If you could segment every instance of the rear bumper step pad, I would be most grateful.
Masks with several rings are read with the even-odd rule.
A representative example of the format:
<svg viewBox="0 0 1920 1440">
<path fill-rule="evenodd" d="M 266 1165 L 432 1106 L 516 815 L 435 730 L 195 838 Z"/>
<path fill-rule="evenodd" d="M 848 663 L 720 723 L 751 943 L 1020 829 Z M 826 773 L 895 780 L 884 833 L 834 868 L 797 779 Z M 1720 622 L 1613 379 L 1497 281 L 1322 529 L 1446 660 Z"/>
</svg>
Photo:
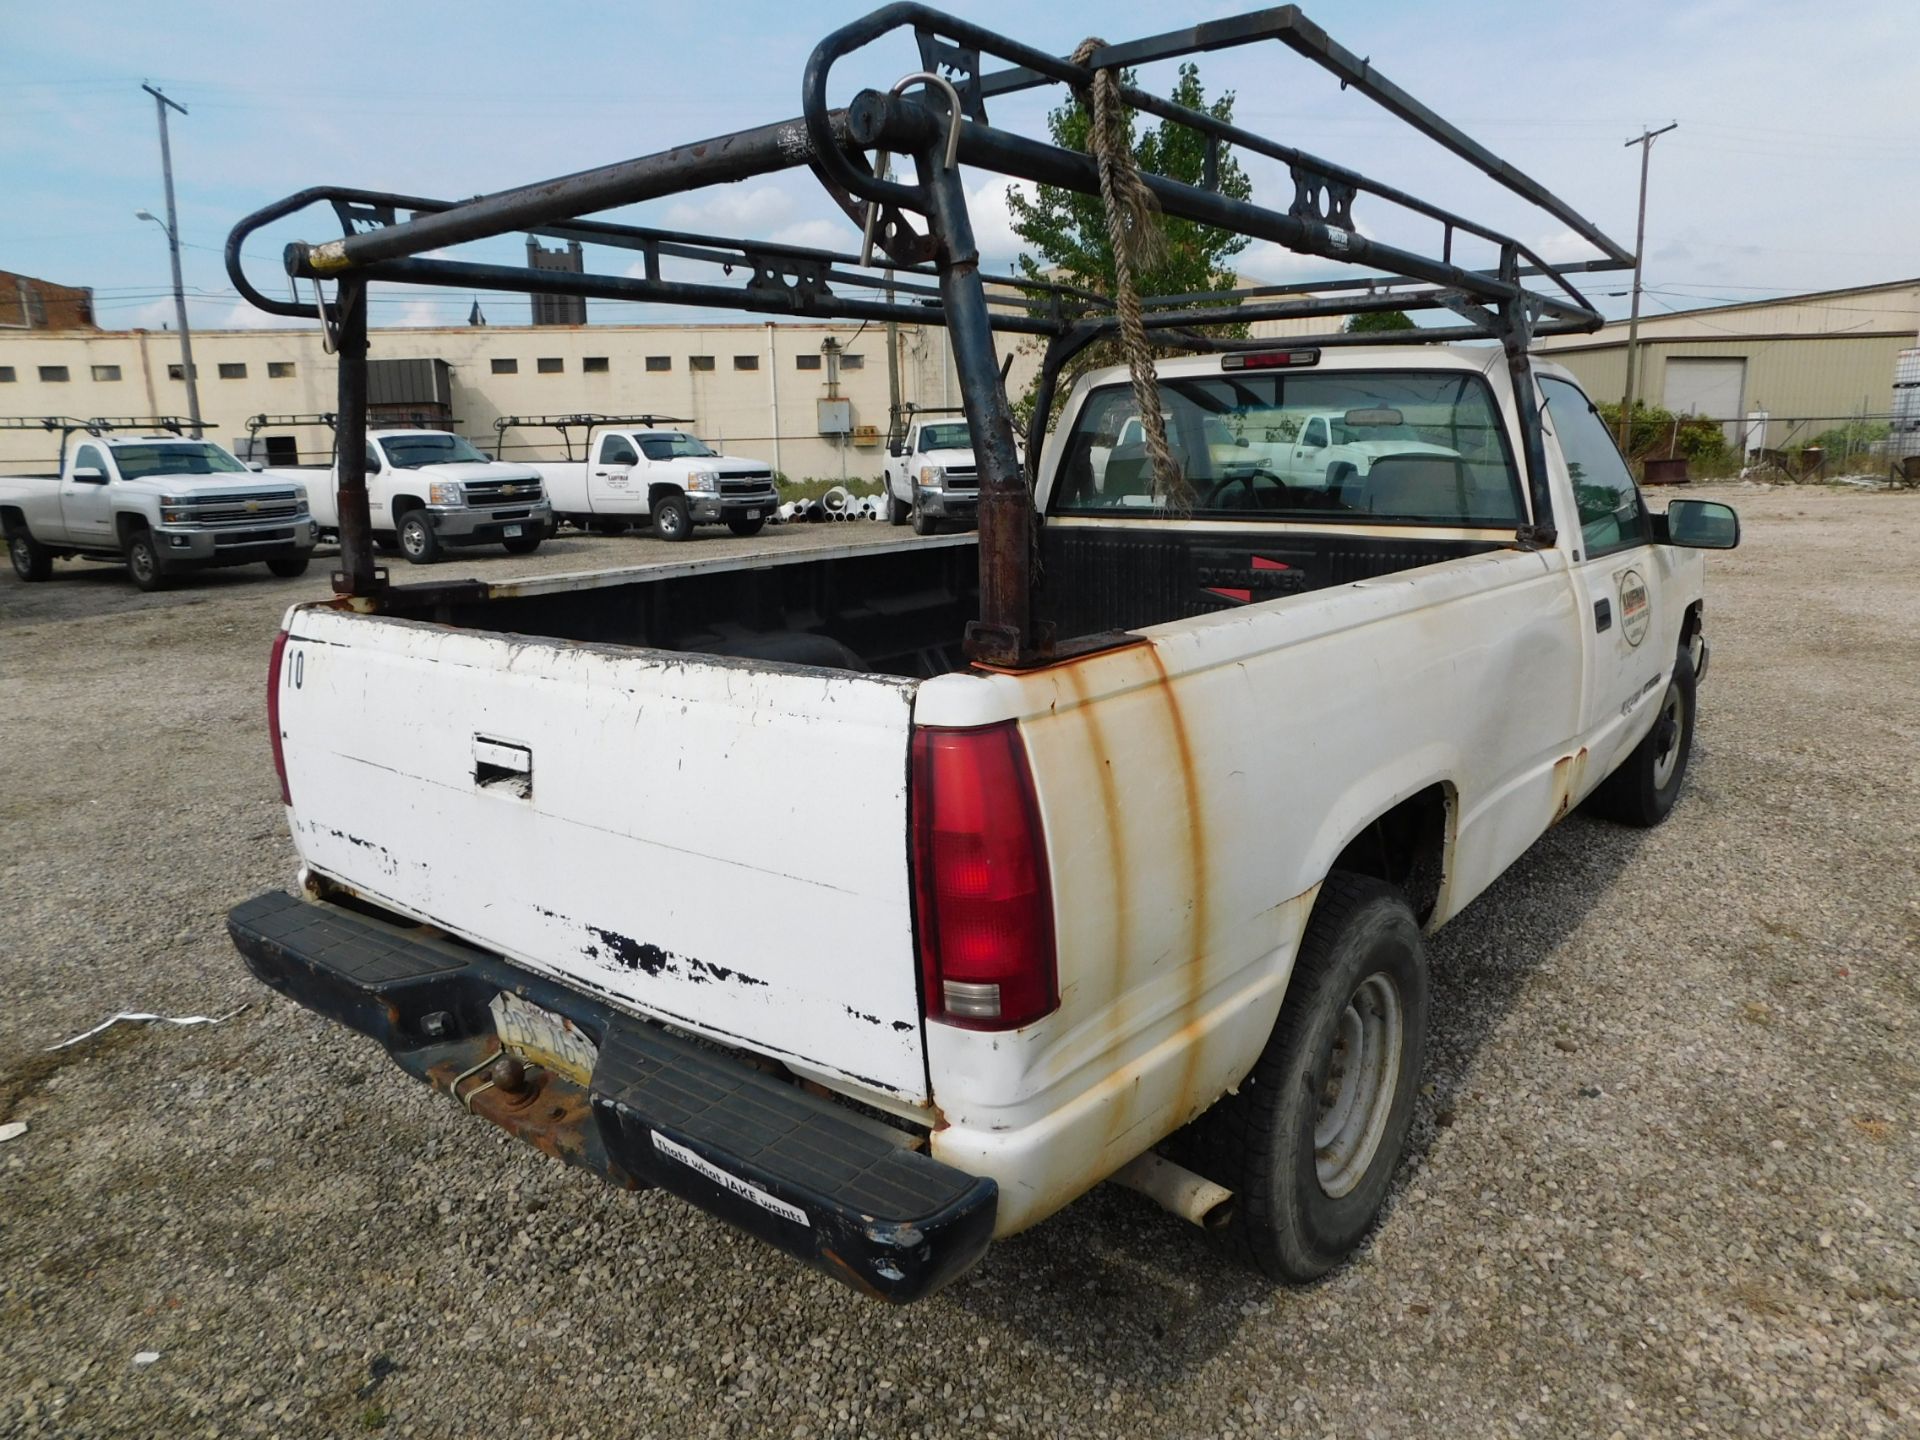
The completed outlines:
<svg viewBox="0 0 1920 1440">
<path fill-rule="evenodd" d="M 593 1170 L 619 1186 L 657 1185 L 867 1293 L 901 1304 L 930 1294 L 977 1262 L 992 1236 L 997 1187 L 906 1147 L 904 1134 L 717 1050 L 695 1043 L 488 954 L 337 905 L 308 903 L 286 892 L 270 892 L 239 905 L 229 914 L 229 931 L 253 975 L 303 1006 L 380 1042 L 402 1068 L 551 1155 Z M 486 1085 L 480 1071 L 498 1044 L 489 1004 L 503 990 L 565 1017 L 597 1043 L 600 1055 L 585 1090 L 558 1074 L 535 1072 L 531 1089 L 510 1095 Z"/>
</svg>

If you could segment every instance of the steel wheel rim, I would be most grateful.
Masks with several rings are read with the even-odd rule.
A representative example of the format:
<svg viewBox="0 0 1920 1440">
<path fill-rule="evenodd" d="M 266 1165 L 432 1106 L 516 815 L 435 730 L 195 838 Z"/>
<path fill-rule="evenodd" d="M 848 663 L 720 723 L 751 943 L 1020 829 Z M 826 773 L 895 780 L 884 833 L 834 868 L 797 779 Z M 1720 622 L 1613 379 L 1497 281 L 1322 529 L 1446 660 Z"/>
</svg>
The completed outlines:
<svg viewBox="0 0 1920 1440">
<path fill-rule="evenodd" d="M 154 555 L 146 545 L 137 542 L 130 547 L 129 558 L 134 574 L 143 581 L 152 577 L 155 567 Z"/>
<path fill-rule="evenodd" d="M 1338 1019 L 1320 1095 L 1313 1136 L 1317 1178 L 1325 1194 L 1338 1200 L 1356 1188 L 1371 1168 L 1392 1112 L 1397 1090 L 1404 1035 L 1404 1020 L 1399 988 L 1386 972 L 1376 972 L 1359 983 Z"/>
<path fill-rule="evenodd" d="M 424 553 L 426 546 L 426 538 L 425 527 L 416 521 L 411 521 L 403 526 L 401 534 L 401 543 L 409 557 L 416 557 Z"/>
<path fill-rule="evenodd" d="M 26 537 L 17 535 L 11 539 L 9 547 L 11 560 L 17 571 L 24 573 L 31 568 L 32 557 Z"/>
<path fill-rule="evenodd" d="M 1656 722 L 1657 746 L 1654 768 L 1655 789 L 1664 789 L 1670 783 L 1678 765 L 1684 716 L 1684 698 L 1676 685 L 1670 685 L 1663 701 L 1661 712 Z"/>
<path fill-rule="evenodd" d="M 672 507 L 667 507 L 661 511 L 658 523 L 664 535 L 677 535 L 681 528 L 678 511 Z"/>
</svg>

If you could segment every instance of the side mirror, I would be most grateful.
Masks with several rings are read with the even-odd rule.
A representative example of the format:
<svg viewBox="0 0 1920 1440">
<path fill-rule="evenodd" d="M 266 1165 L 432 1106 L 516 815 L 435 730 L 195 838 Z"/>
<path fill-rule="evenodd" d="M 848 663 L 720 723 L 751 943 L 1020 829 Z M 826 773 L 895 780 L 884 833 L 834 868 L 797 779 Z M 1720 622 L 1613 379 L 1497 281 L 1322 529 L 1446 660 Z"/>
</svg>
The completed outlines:
<svg viewBox="0 0 1920 1440">
<path fill-rule="evenodd" d="M 72 475 L 75 480 L 88 483 L 105 483 L 107 478 L 103 470 L 96 466 L 83 466 L 74 468 Z"/>
<path fill-rule="evenodd" d="M 1729 550 L 1738 546 L 1740 530 L 1737 513 L 1725 503 L 1701 500 L 1676 499 L 1669 503 L 1666 513 L 1666 542 L 1673 545 L 1690 548 Z"/>
<path fill-rule="evenodd" d="M 247 469 L 255 473 L 262 473 L 266 468 L 264 462 L 256 461 L 246 461 Z"/>
</svg>

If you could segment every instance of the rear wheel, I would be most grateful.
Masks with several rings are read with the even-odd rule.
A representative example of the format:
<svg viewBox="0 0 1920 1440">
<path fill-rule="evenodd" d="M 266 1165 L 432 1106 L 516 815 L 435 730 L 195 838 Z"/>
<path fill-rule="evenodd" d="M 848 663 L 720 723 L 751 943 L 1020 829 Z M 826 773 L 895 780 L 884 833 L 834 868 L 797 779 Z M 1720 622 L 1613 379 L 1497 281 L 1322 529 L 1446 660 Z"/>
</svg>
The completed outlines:
<svg viewBox="0 0 1920 1440">
<path fill-rule="evenodd" d="M 1665 819 L 1678 799 L 1688 764 L 1694 725 L 1696 691 L 1694 666 L 1689 648 L 1677 652 L 1674 668 L 1651 730 L 1611 775 L 1596 788 L 1587 805 L 1597 815 L 1637 828 L 1651 828 Z"/>
<path fill-rule="evenodd" d="M 281 578 L 293 578 L 304 574 L 309 567 L 310 555 L 306 551 L 296 554 L 271 557 L 266 562 L 267 567 L 272 574 Z"/>
<path fill-rule="evenodd" d="M 1428 1010 L 1428 978 L 1423 939 L 1412 910 L 1401 891 L 1372 878 L 1337 871 L 1325 881 L 1310 918 L 1274 1032 L 1249 1077 L 1201 1121 L 1202 1169 L 1236 1192 L 1235 1213 L 1222 1234 L 1224 1243 L 1269 1276 L 1299 1282 L 1317 1278 L 1345 1258 L 1368 1234 L 1386 1197 L 1409 1130 L 1424 1056 Z"/>
<path fill-rule="evenodd" d="M 128 538 L 125 549 L 126 564 L 129 576 L 137 587 L 143 591 L 157 591 L 166 587 L 167 577 L 158 549 L 149 531 L 137 531 Z"/>
<path fill-rule="evenodd" d="M 537 550 L 545 537 L 540 533 L 505 539 L 502 543 L 508 553 L 517 555 L 530 554 Z"/>
<path fill-rule="evenodd" d="M 683 541 L 690 537 L 692 526 L 688 504 L 683 495 L 668 495 L 657 502 L 653 509 L 654 532 L 662 540 L 674 542 Z"/>
<path fill-rule="evenodd" d="M 50 579 L 52 567 L 52 555 L 23 527 L 13 531 L 8 543 L 10 560 L 17 576 L 23 581 L 36 582 Z"/>
<path fill-rule="evenodd" d="M 416 564 L 428 564 L 436 560 L 441 552 L 441 544 L 425 511 L 415 510 L 401 517 L 398 535 L 399 548 L 409 562 Z"/>
<path fill-rule="evenodd" d="M 748 537 L 758 534 L 763 528 L 766 522 L 764 516 L 756 519 L 734 518 L 727 521 L 728 528 L 735 536 Z"/>
</svg>

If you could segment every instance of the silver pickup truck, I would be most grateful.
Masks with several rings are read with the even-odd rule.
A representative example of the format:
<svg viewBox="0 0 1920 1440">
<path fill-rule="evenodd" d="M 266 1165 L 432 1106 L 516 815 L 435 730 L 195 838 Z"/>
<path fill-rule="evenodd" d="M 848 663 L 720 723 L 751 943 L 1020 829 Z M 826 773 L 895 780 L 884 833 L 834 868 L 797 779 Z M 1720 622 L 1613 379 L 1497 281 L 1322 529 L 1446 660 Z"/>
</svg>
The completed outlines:
<svg viewBox="0 0 1920 1440">
<path fill-rule="evenodd" d="M 0 475 L 0 520 L 15 573 L 25 582 L 48 580 L 54 559 L 72 556 L 125 563 L 129 577 L 142 590 L 159 590 L 184 572 L 263 562 L 275 576 L 292 577 L 305 572 L 317 535 L 304 490 L 298 485 L 263 481 L 220 445 L 159 426 L 145 433 L 117 433 L 109 423 L 52 420 L 32 423 L 62 434 L 61 466 L 56 473 Z"/>
</svg>

